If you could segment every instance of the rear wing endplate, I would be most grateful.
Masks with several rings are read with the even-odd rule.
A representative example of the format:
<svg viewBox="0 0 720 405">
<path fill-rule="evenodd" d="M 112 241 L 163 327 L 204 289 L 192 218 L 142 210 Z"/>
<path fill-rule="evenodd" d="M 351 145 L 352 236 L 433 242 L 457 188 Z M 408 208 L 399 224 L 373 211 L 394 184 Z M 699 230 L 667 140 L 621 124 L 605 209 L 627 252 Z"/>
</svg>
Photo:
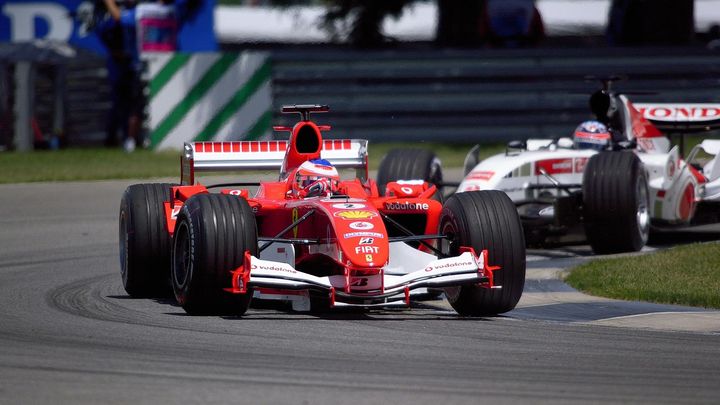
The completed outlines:
<svg viewBox="0 0 720 405">
<path fill-rule="evenodd" d="M 181 163 L 181 181 L 183 185 L 190 185 L 195 183 L 195 173 L 204 172 L 281 169 L 290 141 L 282 140 L 275 141 L 243 141 L 221 142 L 185 142 Z M 363 179 L 367 179 L 367 140 L 351 139 L 337 139 L 335 140 L 323 140 L 323 146 L 321 152 L 321 157 L 329 161 L 339 169 L 356 169 L 359 177 Z"/>
</svg>

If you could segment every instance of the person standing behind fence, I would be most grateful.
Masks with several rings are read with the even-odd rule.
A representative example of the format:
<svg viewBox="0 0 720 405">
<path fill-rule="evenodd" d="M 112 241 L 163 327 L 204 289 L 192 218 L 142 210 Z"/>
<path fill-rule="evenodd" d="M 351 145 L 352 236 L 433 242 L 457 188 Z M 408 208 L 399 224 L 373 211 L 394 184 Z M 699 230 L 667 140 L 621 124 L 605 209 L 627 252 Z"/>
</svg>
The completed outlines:
<svg viewBox="0 0 720 405">
<path fill-rule="evenodd" d="M 131 58 L 131 77 L 127 84 L 130 97 L 130 106 L 127 135 L 123 143 L 124 150 L 131 153 L 137 145 L 144 145 L 144 136 L 142 129 L 142 124 L 146 102 L 142 75 L 143 65 L 140 57 L 143 52 L 172 52 L 178 49 L 177 41 L 180 22 L 187 17 L 197 3 L 192 0 L 163 0 L 159 2 L 141 3 L 130 9 L 121 9 L 114 0 L 103 0 L 112 19 L 122 27 L 124 48 Z"/>
<path fill-rule="evenodd" d="M 544 25 L 540 13 L 535 4 L 535 0 L 486 0 L 487 35 L 490 45 L 497 47 L 512 47 L 535 46 L 544 38 Z"/>
</svg>

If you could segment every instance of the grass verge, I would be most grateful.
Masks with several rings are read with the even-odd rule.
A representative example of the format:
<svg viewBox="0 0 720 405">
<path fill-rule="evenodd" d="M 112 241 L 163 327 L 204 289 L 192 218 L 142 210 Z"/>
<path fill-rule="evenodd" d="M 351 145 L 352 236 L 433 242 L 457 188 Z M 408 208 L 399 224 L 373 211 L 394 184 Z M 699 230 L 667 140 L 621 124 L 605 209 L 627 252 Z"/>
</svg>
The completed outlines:
<svg viewBox="0 0 720 405">
<path fill-rule="evenodd" d="M 592 295 L 625 300 L 632 300 L 720 309 L 720 262 L 717 258 L 720 242 L 679 246 L 655 253 L 643 255 L 593 260 L 574 269 L 565 280 L 570 285 L 577 289 Z"/>
<path fill-rule="evenodd" d="M 134 179 L 160 177 L 179 177 L 180 151 L 153 152 L 145 150 L 138 150 L 133 153 L 128 154 L 119 149 L 90 148 L 78 148 L 55 151 L 13 152 L 0 152 L 0 183 L 101 180 L 112 179 Z M 441 158 L 444 167 L 461 167 L 466 154 L 472 145 L 465 145 L 426 143 L 414 143 L 410 147 L 431 149 Z M 382 158 L 392 148 L 408 148 L 409 144 L 399 143 L 370 143 L 369 150 L 370 169 L 377 169 Z M 483 149 L 481 156 L 486 157 L 503 149 L 503 145 L 492 145 Z"/>
</svg>

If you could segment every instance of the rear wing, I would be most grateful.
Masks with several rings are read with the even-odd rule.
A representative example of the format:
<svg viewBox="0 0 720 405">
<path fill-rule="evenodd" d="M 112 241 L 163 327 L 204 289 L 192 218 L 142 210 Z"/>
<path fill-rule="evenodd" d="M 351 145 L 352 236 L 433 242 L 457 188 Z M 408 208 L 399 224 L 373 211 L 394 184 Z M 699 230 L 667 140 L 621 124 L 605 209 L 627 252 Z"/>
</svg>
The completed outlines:
<svg viewBox="0 0 720 405">
<path fill-rule="evenodd" d="M 222 142 L 185 142 L 181 164 L 181 184 L 186 185 L 195 184 L 195 173 L 204 172 L 281 169 L 289 143 L 286 139 L 276 141 L 244 141 Z M 367 140 L 351 139 L 340 139 L 336 140 L 323 140 L 323 146 L 321 152 L 321 157 L 329 161 L 339 169 L 356 169 L 358 177 L 364 180 L 368 177 L 367 152 Z"/>
<path fill-rule="evenodd" d="M 720 129 L 720 104 L 712 103 L 633 103 L 634 107 L 647 119 L 653 123 L 657 128 L 665 132 L 702 132 L 716 129 Z"/>
</svg>

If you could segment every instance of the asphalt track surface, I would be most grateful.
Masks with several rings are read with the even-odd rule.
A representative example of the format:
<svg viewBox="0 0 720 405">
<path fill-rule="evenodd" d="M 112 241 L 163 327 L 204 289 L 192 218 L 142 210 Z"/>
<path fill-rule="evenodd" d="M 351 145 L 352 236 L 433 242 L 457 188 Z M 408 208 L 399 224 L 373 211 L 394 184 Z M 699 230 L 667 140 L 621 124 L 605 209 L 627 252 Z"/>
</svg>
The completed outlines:
<svg viewBox="0 0 720 405">
<path fill-rule="evenodd" d="M 129 299 L 121 285 L 118 262 L 117 215 L 121 193 L 130 181 L 80 183 L 0 185 L 0 404 L 67 403 L 111 403 L 378 404 L 556 403 L 717 403 L 720 394 L 720 317 L 717 311 L 600 299 L 580 294 L 558 280 L 558 274 L 589 256 L 587 246 L 548 251 L 528 251 L 528 282 L 520 306 L 503 317 L 461 319 L 441 300 L 427 300 L 410 309 L 340 312 L 323 315 L 295 313 L 279 308 L 251 308 L 244 318 L 190 317 L 170 300 Z"/>
</svg>

